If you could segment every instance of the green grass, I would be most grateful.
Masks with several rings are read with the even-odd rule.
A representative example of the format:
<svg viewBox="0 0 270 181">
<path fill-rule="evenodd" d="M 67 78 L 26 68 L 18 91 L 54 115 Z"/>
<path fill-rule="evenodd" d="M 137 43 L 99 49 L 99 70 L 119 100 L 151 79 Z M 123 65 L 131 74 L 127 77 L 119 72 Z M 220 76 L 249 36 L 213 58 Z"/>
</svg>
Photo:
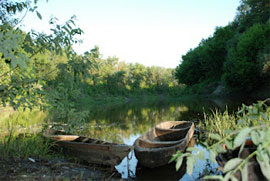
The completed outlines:
<svg viewBox="0 0 270 181">
<path fill-rule="evenodd" d="M 254 103 L 253 105 L 245 106 L 247 105 L 242 105 L 238 112 L 234 113 L 229 113 L 229 112 L 227 108 L 223 113 L 218 111 L 213 112 L 212 115 L 204 116 L 204 120 L 203 121 L 199 123 L 199 128 L 204 131 L 208 133 L 211 133 L 218 134 L 223 137 L 224 135 L 225 137 L 229 130 L 235 130 L 240 129 L 245 127 L 249 127 L 261 125 L 269 125 L 270 123 L 270 107 L 265 104 L 268 100 L 268 99 L 264 101 L 258 101 L 258 103 Z"/>
<path fill-rule="evenodd" d="M 49 152 L 51 145 L 48 141 L 44 140 L 40 134 L 43 128 L 45 118 L 47 117 L 47 113 L 45 113 L 39 110 L 32 110 L 34 111 L 26 110 L 25 111 L 21 110 L 15 111 L 10 108 L 2 108 L 0 114 L 0 157 L 4 158 L 13 157 L 17 158 L 40 157 L 46 157 L 50 156 Z"/>
<path fill-rule="evenodd" d="M 226 130 L 233 130 L 237 128 L 237 117 L 234 113 L 230 114 L 229 113 L 227 109 L 223 112 L 224 113 L 217 111 L 211 113 L 213 114 L 208 116 L 204 115 L 204 121 L 199 123 L 199 127 L 203 130 L 207 131 L 209 133 L 217 133 L 222 136 L 225 136 L 226 134 Z"/>
<path fill-rule="evenodd" d="M 51 148 L 52 144 L 45 140 L 44 140 L 42 136 L 37 134 L 33 135 L 28 135 L 26 134 L 14 136 L 13 134 L 7 136 L 1 137 L 0 142 L 0 157 L 3 158 L 11 158 L 9 157 L 16 158 L 27 158 L 32 157 L 37 158 L 46 158 L 51 157 L 50 150 L 50 146 Z"/>
</svg>

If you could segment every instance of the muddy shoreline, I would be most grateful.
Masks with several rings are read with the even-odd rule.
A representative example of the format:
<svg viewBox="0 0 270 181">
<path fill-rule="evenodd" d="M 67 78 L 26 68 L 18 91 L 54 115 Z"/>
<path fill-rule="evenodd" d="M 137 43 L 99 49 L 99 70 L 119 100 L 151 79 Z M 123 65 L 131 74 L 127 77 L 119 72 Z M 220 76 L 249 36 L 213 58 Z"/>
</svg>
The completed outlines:
<svg viewBox="0 0 270 181">
<path fill-rule="evenodd" d="M 5 158 L 7 159 L 0 158 L 0 180 L 54 180 L 58 181 L 63 180 L 122 180 L 120 174 L 115 169 L 113 170 L 109 167 L 105 167 L 96 165 L 80 163 L 75 163 L 67 160 L 61 159 L 54 159 L 50 160 L 46 159 L 41 159 L 31 158 L 25 159 Z"/>
</svg>

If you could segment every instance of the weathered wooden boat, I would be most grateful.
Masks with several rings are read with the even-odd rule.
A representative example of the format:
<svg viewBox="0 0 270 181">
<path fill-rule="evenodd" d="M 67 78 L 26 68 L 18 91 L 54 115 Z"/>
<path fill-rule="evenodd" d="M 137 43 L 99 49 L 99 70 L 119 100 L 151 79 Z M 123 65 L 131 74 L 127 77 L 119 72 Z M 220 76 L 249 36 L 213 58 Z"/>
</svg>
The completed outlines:
<svg viewBox="0 0 270 181">
<path fill-rule="evenodd" d="M 252 152 L 256 151 L 256 147 L 253 144 L 251 140 L 247 140 L 245 146 L 242 151 L 240 155 L 239 156 L 239 152 L 240 148 L 233 150 L 227 150 L 227 152 L 222 154 L 218 154 L 218 155 L 216 158 L 217 162 L 219 165 L 219 169 L 222 170 L 223 170 L 225 165 L 229 160 L 234 158 L 239 157 L 243 159 L 247 158 Z M 259 181 L 267 180 L 263 175 L 260 169 L 260 166 L 256 159 L 256 156 L 249 159 L 248 163 L 248 180 L 253 181 Z M 237 171 L 234 176 L 239 180 L 243 180 L 240 171 Z"/>
<path fill-rule="evenodd" d="M 168 164 L 168 162 L 171 158 L 173 154 L 175 154 L 178 150 L 183 151 L 185 150 L 194 133 L 194 125 L 192 122 L 184 121 L 167 121 L 159 124 L 155 127 L 151 129 L 145 134 L 141 136 L 135 141 L 134 146 L 135 155 L 141 165 L 147 167 L 152 168 L 157 167 Z"/>
<path fill-rule="evenodd" d="M 71 155 L 79 159 L 80 160 L 85 161 L 89 163 L 100 164 L 102 165 L 113 166 L 120 164 L 120 163 L 124 157 L 128 155 L 129 153 L 133 148 L 133 146 L 129 146 L 124 144 L 119 144 L 107 142 L 96 139 L 75 135 L 71 135 L 57 134 L 59 135 L 51 134 L 44 134 L 45 137 L 51 140 L 55 141 L 56 145 L 61 147 Z M 49 132 L 52 133 L 52 131 Z"/>
<path fill-rule="evenodd" d="M 175 162 L 172 162 L 162 166 L 153 168 L 148 168 L 140 165 L 140 163 L 137 164 L 136 171 L 136 180 L 179 180 L 185 175 L 186 171 L 186 159 L 183 159 L 183 161 L 181 167 L 177 171 L 175 168 Z M 195 138 L 193 137 L 190 141 L 187 147 L 194 147 L 195 143 Z"/>
</svg>

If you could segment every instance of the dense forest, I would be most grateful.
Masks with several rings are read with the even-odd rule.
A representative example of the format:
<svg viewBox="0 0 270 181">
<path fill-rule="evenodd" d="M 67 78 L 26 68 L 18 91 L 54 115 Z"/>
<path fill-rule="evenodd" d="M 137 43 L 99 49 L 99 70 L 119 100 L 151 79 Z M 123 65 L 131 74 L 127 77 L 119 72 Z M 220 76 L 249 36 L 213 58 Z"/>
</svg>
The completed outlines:
<svg viewBox="0 0 270 181">
<path fill-rule="evenodd" d="M 255 89 L 269 85 L 270 77 L 270 0 L 241 0 L 240 5 L 237 10 L 237 14 L 233 22 L 224 27 L 217 27 L 213 35 L 206 39 L 203 39 L 197 47 L 189 50 L 186 54 L 182 56 L 182 62 L 176 69 L 176 76 L 179 83 L 186 84 L 190 93 L 212 93 L 218 85 L 222 85 L 227 88 L 226 92 L 242 92 L 249 93 L 254 91 Z"/>
</svg>

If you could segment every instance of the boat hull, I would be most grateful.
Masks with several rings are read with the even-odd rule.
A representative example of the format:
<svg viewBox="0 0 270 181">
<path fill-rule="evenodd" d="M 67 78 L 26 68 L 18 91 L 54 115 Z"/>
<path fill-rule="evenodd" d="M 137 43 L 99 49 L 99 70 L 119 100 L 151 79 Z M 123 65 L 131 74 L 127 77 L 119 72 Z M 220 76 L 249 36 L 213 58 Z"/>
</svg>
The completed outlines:
<svg viewBox="0 0 270 181">
<path fill-rule="evenodd" d="M 176 153 L 178 150 L 183 152 L 186 148 L 193 135 L 194 131 L 194 124 L 192 123 L 189 127 L 189 128 L 184 130 L 185 134 L 184 133 L 184 137 L 178 138 L 181 140 L 171 141 L 164 141 L 164 142 L 163 146 L 159 144 L 163 142 L 160 140 L 151 139 L 147 140 L 147 135 L 151 135 L 154 131 L 155 133 L 155 128 L 152 128 L 149 132 L 144 135 L 140 137 L 135 141 L 134 146 L 135 155 L 139 162 L 142 166 L 152 168 L 162 166 L 168 164 L 169 160 L 171 159 L 172 155 Z M 143 143 L 142 140 L 146 140 Z"/>
<path fill-rule="evenodd" d="M 85 162 L 91 163 L 110 166 L 114 166 L 120 164 L 120 163 L 124 157 L 128 155 L 129 153 L 133 148 L 134 147 L 123 144 L 118 144 L 106 142 L 81 136 L 73 135 L 46 135 L 45 137 L 51 139 L 49 140 L 55 141 L 55 144 L 60 147 L 67 153 L 72 156 L 73 156 L 82 161 L 87 161 Z"/>
<path fill-rule="evenodd" d="M 69 142 L 65 141 L 62 141 L 57 143 L 60 147 L 65 148 L 68 153 L 73 156 L 89 163 L 100 164 L 102 165 L 113 166 L 120 164 L 120 163 L 125 156 L 127 156 L 131 149 L 129 146 L 122 146 L 116 145 L 118 146 L 112 145 L 114 146 L 105 145 L 107 146 L 101 145 L 91 145 L 76 143 Z"/>
</svg>

